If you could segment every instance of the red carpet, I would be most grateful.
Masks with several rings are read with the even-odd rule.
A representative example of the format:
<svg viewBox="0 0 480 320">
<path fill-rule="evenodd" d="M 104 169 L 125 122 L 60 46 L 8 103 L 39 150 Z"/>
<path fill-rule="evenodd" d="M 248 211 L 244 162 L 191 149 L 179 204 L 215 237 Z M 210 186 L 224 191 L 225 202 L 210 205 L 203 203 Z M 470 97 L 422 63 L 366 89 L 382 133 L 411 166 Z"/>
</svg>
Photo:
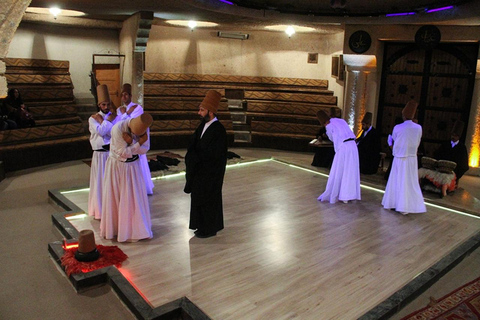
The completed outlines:
<svg viewBox="0 0 480 320">
<path fill-rule="evenodd" d="M 477 279 L 459 288 L 440 299 L 435 303 L 417 311 L 403 318 L 402 320 L 430 320 L 434 319 L 455 320 L 476 320 L 480 319 L 480 278 Z"/>
<path fill-rule="evenodd" d="M 76 248 L 72 249 L 65 250 L 64 254 L 61 258 L 61 264 L 65 269 L 67 276 L 78 273 L 84 273 L 109 266 L 114 265 L 120 267 L 123 261 L 124 261 L 129 257 L 124 254 L 122 250 L 116 246 L 107 246 L 97 245 L 97 249 L 100 253 L 100 257 L 96 261 L 88 262 L 82 262 L 78 261 L 75 257 Z"/>
</svg>

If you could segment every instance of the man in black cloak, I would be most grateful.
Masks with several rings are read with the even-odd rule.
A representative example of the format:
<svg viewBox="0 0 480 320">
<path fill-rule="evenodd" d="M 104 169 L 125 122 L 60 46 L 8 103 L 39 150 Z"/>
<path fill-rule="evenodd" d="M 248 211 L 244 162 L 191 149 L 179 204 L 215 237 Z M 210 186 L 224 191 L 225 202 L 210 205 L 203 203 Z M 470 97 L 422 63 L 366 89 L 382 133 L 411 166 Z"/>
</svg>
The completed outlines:
<svg viewBox="0 0 480 320">
<path fill-rule="evenodd" d="M 362 130 L 356 139 L 358 149 L 359 157 L 360 169 L 360 173 L 365 174 L 373 174 L 377 173 L 379 165 L 380 159 L 380 153 L 381 149 L 380 138 L 376 130 L 372 125 L 372 113 L 366 112 L 362 121 Z"/>
<path fill-rule="evenodd" d="M 467 149 L 464 143 L 460 142 L 460 139 L 463 133 L 464 126 L 464 122 L 458 119 L 454 124 L 451 134 L 451 140 L 446 142 L 441 145 L 439 149 L 435 151 L 434 157 L 438 160 L 446 160 L 455 162 L 457 164 L 454 170 L 456 177 L 456 182 L 457 186 L 460 179 L 469 169 L 468 160 L 468 154 Z"/>
<path fill-rule="evenodd" d="M 223 216 L 222 189 L 227 159 L 227 137 L 225 128 L 218 120 L 216 115 L 221 99 L 221 94 L 213 90 L 209 90 L 199 107 L 198 113 L 202 118 L 202 122 L 194 133 L 189 145 L 185 158 L 186 170 L 186 181 L 184 192 L 191 194 L 191 204 L 189 228 L 195 230 L 196 237 L 201 238 L 208 238 L 216 235 L 216 233 L 224 228 Z"/>
</svg>

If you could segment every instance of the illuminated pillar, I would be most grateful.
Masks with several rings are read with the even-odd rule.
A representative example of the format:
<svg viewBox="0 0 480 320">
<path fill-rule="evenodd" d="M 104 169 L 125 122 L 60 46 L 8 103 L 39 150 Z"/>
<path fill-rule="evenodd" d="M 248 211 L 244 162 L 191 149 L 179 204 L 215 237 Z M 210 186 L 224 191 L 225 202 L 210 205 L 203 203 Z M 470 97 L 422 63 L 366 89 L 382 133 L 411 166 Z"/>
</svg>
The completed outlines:
<svg viewBox="0 0 480 320">
<path fill-rule="evenodd" d="M 344 107 L 343 116 L 356 135 L 361 127 L 361 121 L 365 112 L 370 111 L 375 117 L 377 108 L 376 103 L 376 92 L 377 88 L 376 73 L 376 61 L 375 56 L 351 55 L 344 55 L 344 62 L 347 71 L 345 88 Z"/>
<path fill-rule="evenodd" d="M 469 152 L 469 165 L 471 169 L 466 174 L 476 175 L 480 175 L 480 167 L 479 169 L 480 161 L 480 64 L 479 66 L 480 61 L 477 61 L 477 67 L 474 91 L 472 98 L 472 102 L 468 125 L 466 135 L 466 145 Z"/>
</svg>

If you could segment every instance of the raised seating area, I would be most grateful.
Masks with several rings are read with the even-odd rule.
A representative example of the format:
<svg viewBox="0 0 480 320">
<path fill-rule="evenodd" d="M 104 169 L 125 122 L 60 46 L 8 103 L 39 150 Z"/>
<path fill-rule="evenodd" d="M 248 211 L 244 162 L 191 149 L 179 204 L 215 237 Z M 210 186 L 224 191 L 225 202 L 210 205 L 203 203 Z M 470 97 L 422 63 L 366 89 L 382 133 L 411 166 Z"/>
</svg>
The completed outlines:
<svg viewBox="0 0 480 320">
<path fill-rule="evenodd" d="M 273 147 L 288 150 L 308 150 L 308 142 L 315 137 L 319 129 L 316 111 L 323 109 L 329 113 L 331 107 L 336 107 L 337 99 L 328 88 L 328 81 L 315 79 L 235 76 L 216 75 L 145 73 L 145 109 L 152 113 L 158 125 L 151 135 L 173 137 L 177 133 L 181 135 L 189 135 L 197 125 L 177 120 L 195 120 L 198 107 L 207 90 L 214 89 L 222 93 L 226 100 L 219 114 L 220 120 L 228 125 L 227 131 L 232 133 L 237 144 L 237 135 L 249 136 L 243 141 L 254 147 Z"/>
<path fill-rule="evenodd" d="M 6 172 L 13 171 L 48 164 L 77 159 L 87 158 L 91 156 L 91 149 L 89 145 L 88 136 L 81 119 L 78 115 L 73 94 L 73 84 L 70 77 L 68 61 L 29 59 L 5 58 L 8 88 L 17 88 L 20 92 L 23 101 L 34 118 L 36 123 L 35 127 L 4 131 L 0 131 L 0 160 L 4 162 Z"/>
<path fill-rule="evenodd" d="M 208 90 L 214 89 L 220 92 L 224 96 L 226 92 L 222 88 L 204 83 L 191 83 L 187 81 L 179 81 L 177 75 L 169 79 L 167 74 L 155 74 L 145 73 L 144 98 L 144 110 L 153 115 L 154 123 L 150 129 L 151 143 L 151 149 L 184 148 L 188 146 L 188 142 L 191 136 L 200 123 L 200 119 L 198 113 L 198 107 Z M 222 98 L 217 116 L 227 130 L 227 134 L 229 146 L 233 145 L 233 138 L 234 134 L 233 129 L 232 122 L 226 99 Z"/>
</svg>

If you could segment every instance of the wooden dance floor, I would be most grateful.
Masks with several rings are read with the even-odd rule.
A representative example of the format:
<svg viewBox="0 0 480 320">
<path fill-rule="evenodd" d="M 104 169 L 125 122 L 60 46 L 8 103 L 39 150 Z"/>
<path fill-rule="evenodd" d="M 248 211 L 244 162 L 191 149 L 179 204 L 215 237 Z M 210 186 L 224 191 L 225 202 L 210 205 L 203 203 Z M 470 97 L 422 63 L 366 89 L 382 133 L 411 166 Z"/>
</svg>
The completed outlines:
<svg viewBox="0 0 480 320">
<path fill-rule="evenodd" d="M 272 159 L 268 150 L 233 150 L 241 156 L 267 160 L 233 165 L 227 169 L 223 191 L 225 229 L 212 238 L 197 239 L 188 228 L 190 197 L 183 193 L 184 175 L 179 175 L 155 180 L 154 195 L 149 197 L 154 238 L 136 243 L 120 243 L 99 238 L 99 222 L 90 217 L 70 220 L 77 230 L 91 229 L 95 231 L 97 244 L 118 245 L 129 257 L 119 270 L 154 308 L 185 296 L 212 319 L 357 319 L 381 303 L 476 234 L 480 227 L 480 218 L 446 210 L 442 207 L 427 205 L 428 213 L 406 216 L 382 208 L 381 202 L 383 194 L 381 189 L 362 187 L 362 200 L 347 204 L 318 202 L 317 198 L 325 188 L 327 178 L 320 169 L 310 166 L 312 154 L 280 153 Z M 85 211 L 87 206 L 88 191 L 78 191 L 64 195 Z"/>
</svg>

